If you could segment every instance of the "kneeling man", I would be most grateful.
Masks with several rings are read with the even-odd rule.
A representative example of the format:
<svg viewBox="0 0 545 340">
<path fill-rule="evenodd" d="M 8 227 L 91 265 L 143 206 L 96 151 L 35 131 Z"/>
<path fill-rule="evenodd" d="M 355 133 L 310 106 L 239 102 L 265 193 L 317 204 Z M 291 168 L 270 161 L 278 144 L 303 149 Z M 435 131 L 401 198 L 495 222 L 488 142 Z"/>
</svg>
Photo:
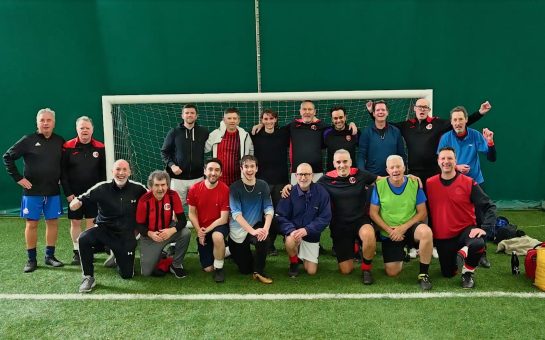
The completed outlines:
<svg viewBox="0 0 545 340">
<path fill-rule="evenodd" d="M 141 236 L 140 242 L 141 260 L 141 272 L 143 276 L 151 276 L 155 268 L 160 259 L 163 248 L 170 243 L 175 243 L 175 248 L 173 261 L 169 268 L 170 272 L 177 278 L 183 278 L 187 276 L 187 272 L 183 267 L 182 263 L 188 248 L 191 233 L 186 227 L 186 219 L 181 200 L 177 192 L 169 188 L 170 178 L 167 172 L 156 170 L 150 174 L 147 184 L 150 191 L 142 196 L 138 202 L 136 216 L 137 226 Z"/>
<path fill-rule="evenodd" d="M 438 162 L 442 174 L 428 178 L 426 187 L 429 200 L 430 212 L 433 222 L 434 242 L 438 251 L 442 275 L 446 277 L 454 277 L 458 271 L 456 267 L 461 267 L 461 284 L 464 289 L 471 289 L 475 286 L 474 272 L 484 251 L 486 230 L 492 230 L 496 220 L 496 207 L 473 179 L 456 171 L 456 153 L 452 147 L 446 147 L 439 149 Z M 476 217 L 476 211 L 480 212 L 483 219 L 482 226 L 477 226 Z"/>
<path fill-rule="evenodd" d="M 318 264 L 320 234 L 327 226 L 331 219 L 331 215 L 330 200 L 328 192 L 320 185 L 313 183 L 313 171 L 311 166 L 307 163 L 302 163 L 297 168 L 296 173 L 297 185 L 295 185 L 289 197 L 281 199 L 277 207 L 277 219 L 280 225 L 280 228 L 285 236 L 285 245 L 286 251 L 289 257 L 290 265 L 288 275 L 295 278 L 299 272 L 299 259 L 303 260 L 304 267 L 309 275 L 313 275 L 317 272 Z"/>
<path fill-rule="evenodd" d="M 388 177 L 377 181 L 371 197 L 370 214 L 371 218 L 381 230 L 382 248 L 386 274 L 390 276 L 397 276 L 401 271 L 405 254 L 404 249 L 407 242 L 418 244 L 420 253 L 420 266 L 418 280 L 421 290 L 430 290 L 432 286 L 428 273 L 432 255 L 433 243 L 431 228 L 423 222 L 427 216 L 426 205 L 426 197 L 417 180 L 404 176 L 405 168 L 403 160 L 399 155 L 390 155 L 386 162 Z"/>
</svg>

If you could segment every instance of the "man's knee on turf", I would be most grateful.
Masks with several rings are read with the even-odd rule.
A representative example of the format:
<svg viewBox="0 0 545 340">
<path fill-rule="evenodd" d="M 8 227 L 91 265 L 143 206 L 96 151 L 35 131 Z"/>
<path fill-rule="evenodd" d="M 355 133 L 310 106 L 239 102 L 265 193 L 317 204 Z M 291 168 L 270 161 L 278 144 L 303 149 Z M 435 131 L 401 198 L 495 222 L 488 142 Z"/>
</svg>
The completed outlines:
<svg viewBox="0 0 545 340">
<path fill-rule="evenodd" d="M 393 262 L 389 263 L 385 263 L 384 269 L 385 268 L 386 275 L 390 277 L 394 277 L 399 275 L 402 269 L 402 263 L 400 262 Z"/>
<path fill-rule="evenodd" d="M 339 271 L 341 274 L 346 275 L 351 274 L 354 269 L 353 260 L 351 259 L 344 261 L 338 263 Z"/>
</svg>

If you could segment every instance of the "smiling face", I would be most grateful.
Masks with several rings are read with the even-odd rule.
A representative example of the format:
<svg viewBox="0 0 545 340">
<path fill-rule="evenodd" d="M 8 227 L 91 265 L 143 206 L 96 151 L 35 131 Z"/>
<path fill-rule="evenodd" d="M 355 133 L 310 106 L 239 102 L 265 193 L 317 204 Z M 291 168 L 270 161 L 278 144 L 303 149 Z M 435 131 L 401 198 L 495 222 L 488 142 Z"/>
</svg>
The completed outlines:
<svg viewBox="0 0 545 340">
<path fill-rule="evenodd" d="M 300 114 L 303 122 L 306 123 L 310 123 L 314 120 L 316 113 L 315 107 L 313 103 L 305 101 L 301 103 L 300 110 Z"/>
<path fill-rule="evenodd" d="M 116 185 L 120 187 L 124 186 L 127 182 L 129 177 L 131 174 L 131 170 L 128 162 L 124 160 L 121 159 L 116 161 L 113 166 L 112 172 L 114 181 L 115 181 Z"/>
<path fill-rule="evenodd" d="M 309 164 L 305 163 L 301 163 L 297 168 L 296 173 L 297 184 L 300 186 L 301 190 L 306 191 L 309 189 L 312 182 L 313 177 L 313 173 L 312 168 Z"/>
<path fill-rule="evenodd" d="M 167 192 L 168 188 L 168 186 L 167 179 L 163 179 L 157 180 L 159 179 L 154 179 L 151 187 L 151 191 L 156 199 L 160 201 L 160 199 L 161 201 Z"/>
<path fill-rule="evenodd" d="M 333 160 L 333 164 L 336 170 L 337 170 L 337 174 L 341 177 L 346 177 L 349 175 L 351 166 L 352 166 L 352 161 L 349 153 L 347 152 L 336 152 L 334 155 Z"/>
<path fill-rule="evenodd" d="M 204 171 L 204 175 L 206 179 L 207 182 L 212 185 L 215 185 L 218 181 L 222 173 L 220 164 L 215 162 L 210 162 L 205 165 Z"/>
<path fill-rule="evenodd" d="M 241 176 L 250 181 L 252 181 L 256 178 L 256 174 L 258 170 L 258 168 L 256 162 L 252 160 L 248 160 L 244 161 L 240 168 L 241 168 Z"/>
<path fill-rule="evenodd" d="M 346 125 L 346 116 L 344 111 L 342 110 L 336 110 L 331 113 L 331 119 L 335 130 L 340 131 L 344 130 Z"/>
<path fill-rule="evenodd" d="M 230 112 L 232 113 L 225 113 L 224 116 L 223 120 L 226 126 L 227 131 L 232 132 L 236 131 L 238 126 L 239 126 L 240 120 L 238 113 Z"/>
<path fill-rule="evenodd" d="M 266 113 L 264 113 L 262 117 L 261 122 L 264 126 L 267 131 L 270 131 L 274 129 L 277 122 L 277 117 L 276 119 L 273 115 Z"/>
<path fill-rule="evenodd" d="M 385 103 L 377 103 L 375 106 L 374 110 L 373 115 L 375 118 L 375 122 L 385 122 L 388 116 L 388 111 L 387 107 Z"/>
<path fill-rule="evenodd" d="M 393 157 L 387 159 L 386 166 L 387 173 L 389 174 L 390 178 L 393 182 L 402 182 L 405 170 L 405 168 L 403 160 L 401 157 Z"/>
<path fill-rule="evenodd" d="M 189 125 L 193 125 L 197 119 L 197 112 L 195 108 L 183 108 L 182 113 L 182 118 L 184 122 L 185 123 Z"/>
<path fill-rule="evenodd" d="M 438 155 L 438 164 L 444 177 L 453 177 L 454 174 L 455 176 L 456 157 L 454 151 L 450 150 L 441 150 Z"/>
</svg>

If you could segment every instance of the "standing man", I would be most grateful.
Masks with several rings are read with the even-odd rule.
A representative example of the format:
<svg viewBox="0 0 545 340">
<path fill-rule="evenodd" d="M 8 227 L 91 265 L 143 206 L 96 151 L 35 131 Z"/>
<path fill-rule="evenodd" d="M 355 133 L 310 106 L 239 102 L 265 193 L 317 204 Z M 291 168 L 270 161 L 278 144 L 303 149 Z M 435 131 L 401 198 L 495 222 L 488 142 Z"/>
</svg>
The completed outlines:
<svg viewBox="0 0 545 340">
<path fill-rule="evenodd" d="M 425 186 L 427 178 L 434 176 L 440 172 L 437 166 L 437 149 L 440 139 L 443 134 L 452 130 L 452 126 L 450 120 L 444 119 L 430 115 L 431 109 L 428 99 L 420 98 L 416 102 L 413 108 L 416 117 L 400 122 L 389 123 L 398 127 L 406 143 L 408 156 L 408 168 L 410 173 L 420 178 Z M 491 108 L 490 102 L 486 101 L 480 105 L 479 110 L 475 112 L 468 117 L 468 125 L 473 124 L 485 115 Z M 373 119 L 373 101 L 367 102 L 367 109 Z"/>
<path fill-rule="evenodd" d="M 352 167 L 352 160 L 347 150 L 341 149 L 336 151 L 333 157 L 333 163 L 336 169 L 327 173 L 318 181 L 327 191 L 331 198 L 333 215 L 330 225 L 332 239 L 337 258 L 339 271 L 343 274 L 350 274 L 354 268 L 354 248 L 355 242 L 361 241 L 363 254 L 361 267 L 363 284 L 369 285 L 373 283 L 372 271 L 372 261 L 375 255 L 376 247 L 376 235 L 369 216 L 368 189 L 377 180 L 377 176 L 367 171 Z"/>
<path fill-rule="evenodd" d="M 387 170 L 389 177 L 377 181 L 371 197 L 370 214 L 371 218 L 381 230 L 382 249 L 386 274 L 391 277 L 396 276 L 401 272 L 405 253 L 404 248 L 407 242 L 413 242 L 419 245 L 420 259 L 420 266 L 418 280 L 421 290 L 430 290 L 432 286 L 428 272 L 432 254 L 433 243 L 432 232 L 428 225 L 422 222 L 427 216 L 425 201 L 426 197 L 419 185 L 418 181 L 404 176 L 405 168 L 403 160 L 399 155 L 391 155 L 386 160 Z"/>
<path fill-rule="evenodd" d="M 386 160 L 389 155 L 398 155 L 404 160 L 406 160 L 405 145 L 399 129 L 392 125 L 387 123 L 388 109 L 386 102 L 382 101 L 377 101 L 373 103 L 373 111 L 374 123 L 363 130 L 359 143 L 358 169 L 362 170 L 366 170 L 376 175 L 383 176 L 387 176 L 386 167 Z"/>
<path fill-rule="evenodd" d="M 472 178 L 483 188 L 484 180 L 481 169 L 478 153 L 485 153 L 489 161 L 495 162 L 496 158 L 496 151 L 493 138 L 493 132 L 486 128 L 483 130 L 482 134 L 475 130 L 467 127 L 468 117 L 466 109 L 462 106 L 457 106 L 451 110 L 451 122 L 453 130 L 446 133 L 441 137 L 438 147 L 437 152 L 442 148 L 446 146 L 450 146 L 456 151 L 457 157 L 457 170 L 462 173 L 467 175 Z"/>
<path fill-rule="evenodd" d="M 173 242 L 175 243 L 173 261 L 168 270 L 177 278 L 183 278 L 188 275 L 183 266 L 183 262 L 190 241 L 191 233 L 186 226 L 186 219 L 180 197 L 176 191 L 169 189 L 170 177 L 166 171 L 155 170 L 149 176 L 147 185 L 150 191 L 141 196 L 138 202 L 136 214 L 136 221 L 140 234 L 141 270 L 142 276 L 151 276 L 161 257 L 161 253 L 165 246 Z"/>
<path fill-rule="evenodd" d="M 251 155 L 245 155 L 240 161 L 240 170 L 242 174 L 242 178 L 231 185 L 229 202 L 231 210 L 231 215 L 229 239 L 229 247 L 233 258 L 239 269 L 240 273 L 245 274 L 253 273 L 253 278 L 265 284 L 270 284 L 274 281 L 265 274 L 265 265 L 268 248 L 268 235 L 274 212 L 268 185 L 265 181 L 255 178 L 258 170 L 258 163 L 257 158 Z M 250 248 L 251 244 L 255 246 L 255 253 L 253 256 Z"/>
<path fill-rule="evenodd" d="M 222 164 L 220 160 L 216 158 L 212 158 L 205 161 L 204 172 L 205 180 L 197 183 L 191 188 L 188 194 L 187 203 L 189 207 L 189 218 L 193 226 L 197 233 L 198 249 L 200 261 L 203 271 L 210 272 L 214 271 L 214 282 L 221 283 L 225 281 L 224 265 L 225 251 L 225 239 L 229 233 L 229 189 L 225 183 L 218 180 L 222 174 Z"/>
<path fill-rule="evenodd" d="M 105 148 L 104 144 L 94 139 L 93 134 L 94 129 L 92 120 L 86 116 L 81 116 L 76 121 L 76 125 L 77 137 L 66 142 L 63 146 L 62 169 L 63 172 L 62 183 L 63 190 L 69 204 L 77 195 L 80 195 L 97 183 L 106 180 Z M 70 220 L 70 233 L 73 245 L 73 250 L 74 254 L 71 264 L 80 266 L 79 244 L 78 239 L 81 233 L 82 224 L 82 220 L 85 219 L 85 229 L 89 229 L 93 224 L 93 220 L 98 214 L 97 205 L 89 204 L 75 211 L 68 209 L 68 217 Z"/>
<path fill-rule="evenodd" d="M 333 156 L 337 150 L 343 149 L 348 151 L 351 159 L 356 159 L 356 148 L 359 143 L 359 137 L 360 133 L 353 135 L 351 130 L 346 123 L 347 117 L 346 109 L 342 106 L 334 106 L 330 111 L 331 119 L 333 126 L 326 128 L 323 134 L 324 143 L 327 150 L 327 156 L 326 167 L 327 171 L 331 171 L 335 169 L 334 165 Z"/>
<path fill-rule="evenodd" d="M 282 198 L 277 207 L 277 216 L 281 229 L 285 236 L 285 246 L 289 259 L 290 265 L 288 275 L 293 278 L 299 275 L 299 259 L 303 260 L 304 268 L 309 275 L 315 275 L 318 268 L 319 246 L 320 235 L 330 222 L 331 218 L 330 198 L 328 193 L 323 187 L 312 182 L 313 173 L 312 168 L 308 163 L 301 163 L 297 168 L 296 176 L 298 184 L 294 186 L 291 195 L 287 198 Z"/>
<path fill-rule="evenodd" d="M 203 179 L 204 155 L 205 144 L 209 136 L 209 132 L 206 128 L 202 127 L 197 124 L 198 112 L 196 105 L 192 104 L 185 104 L 182 109 L 182 115 L 183 123 L 169 131 L 165 138 L 161 151 L 161 156 L 171 179 L 170 189 L 177 191 L 181 198 L 182 203 L 185 204 L 188 192 L 190 187 Z"/>
<path fill-rule="evenodd" d="M 453 147 L 445 147 L 439 150 L 438 164 L 441 169 L 441 174 L 429 178 L 427 182 L 427 191 L 431 213 L 434 223 L 433 228 L 434 242 L 439 253 L 439 259 L 442 275 L 446 277 L 454 277 L 458 271 L 457 261 L 461 267 L 461 283 L 463 288 L 468 289 L 475 288 L 474 272 L 485 249 L 485 242 L 484 237 L 488 231 L 493 231 L 496 219 L 496 207 L 476 182 L 471 178 L 456 171 L 456 153 Z M 476 211 L 480 211 L 483 221 L 479 226 L 476 220 Z"/>
<path fill-rule="evenodd" d="M 55 249 L 58 233 L 58 217 L 62 215 L 59 183 L 61 176 L 61 169 L 62 147 L 64 143 L 64 139 L 53 132 L 55 125 L 55 112 L 47 107 L 38 111 L 36 118 L 37 124 L 37 132 L 24 136 L 5 152 L 3 156 L 4 164 L 8 173 L 23 189 L 20 216 L 25 219 L 25 237 L 28 259 L 24 269 L 25 274 L 37 270 L 37 235 L 38 223 L 43 212 L 46 225 L 46 239 L 45 264 L 54 267 L 63 267 L 63 263 L 55 258 Z M 25 165 L 22 176 L 14 162 L 22 157 Z"/>
<path fill-rule="evenodd" d="M 254 155 L 254 146 L 249 134 L 243 128 L 239 127 L 240 121 L 240 115 L 237 108 L 230 108 L 225 111 L 219 128 L 211 132 L 206 143 L 205 152 L 212 152 L 212 157 L 218 158 L 221 162 L 223 166 L 222 174 L 220 180 L 229 186 L 234 182 L 240 179 L 239 161 L 244 155 Z"/>
<path fill-rule="evenodd" d="M 100 248 L 107 246 L 114 253 L 120 276 L 124 279 L 131 279 L 134 275 L 134 266 L 135 250 L 137 243 L 135 236 L 136 224 L 136 212 L 138 199 L 147 192 L 145 187 L 140 183 L 129 180 L 131 170 L 128 161 L 121 159 L 114 162 L 112 170 L 113 180 L 98 183 L 81 195 L 73 199 L 70 204 L 70 209 L 74 211 L 88 204 L 98 205 L 98 213 L 95 226 L 83 232 L 79 238 L 79 245 L 83 279 L 78 291 L 84 293 L 91 292 L 95 285 L 93 258 L 93 248 Z"/>
<path fill-rule="evenodd" d="M 278 128 L 278 113 L 270 109 L 266 109 L 261 113 L 260 120 L 264 128 L 257 133 L 251 136 L 253 142 L 255 155 L 259 161 L 260 165 L 260 170 L 257 174 L 257 178 L 264 180 L 268 183 L 273 206 L 277 206 L 280 199 L 280 193 L 282 189 L 289 181 L 288 158 L 289 136 L 289 130 L 286 128 Z M 276 218 L 273 218 L 269 235 L 269 254 L 274 256 L 278 254 L 274 244 L 276 237 L 279 232 L 279 227 Z"/>
</svg>

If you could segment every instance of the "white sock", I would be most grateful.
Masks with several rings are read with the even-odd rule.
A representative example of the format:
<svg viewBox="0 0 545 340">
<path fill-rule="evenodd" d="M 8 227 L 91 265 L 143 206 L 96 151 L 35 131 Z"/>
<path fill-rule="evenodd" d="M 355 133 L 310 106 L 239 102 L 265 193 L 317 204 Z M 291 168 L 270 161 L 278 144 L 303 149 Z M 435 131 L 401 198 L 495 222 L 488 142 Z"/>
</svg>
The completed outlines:
<svg viewBox="0 0 545 340">
<path fill-rule="evenodd" d="M 214 268 L 217 269 L 222 269 L 224 264 L 224 260 L 214 260 Z"/>
<path fill-rule="evenodd" d="M 464 266 L 462 268 L 462 274 L 466 274 L 464 273 L 469 272 L 473 273 L 475 271 L 474 267 L 473 269 L 469 269 L 465 263 Z"/>
<path fill-rule="evenodd" d="M 73 250 L 79 251 L 79 243 L 77 242 L 73 242 Z"/>
<path fill-rule="evenodd" d="M 467 257 L 468 253 L 468 246 L 466 246 L 462 247 L 459 251 L 460 253 L 461 251 L 464 256 L 464 258 Z"/>
</svg>

